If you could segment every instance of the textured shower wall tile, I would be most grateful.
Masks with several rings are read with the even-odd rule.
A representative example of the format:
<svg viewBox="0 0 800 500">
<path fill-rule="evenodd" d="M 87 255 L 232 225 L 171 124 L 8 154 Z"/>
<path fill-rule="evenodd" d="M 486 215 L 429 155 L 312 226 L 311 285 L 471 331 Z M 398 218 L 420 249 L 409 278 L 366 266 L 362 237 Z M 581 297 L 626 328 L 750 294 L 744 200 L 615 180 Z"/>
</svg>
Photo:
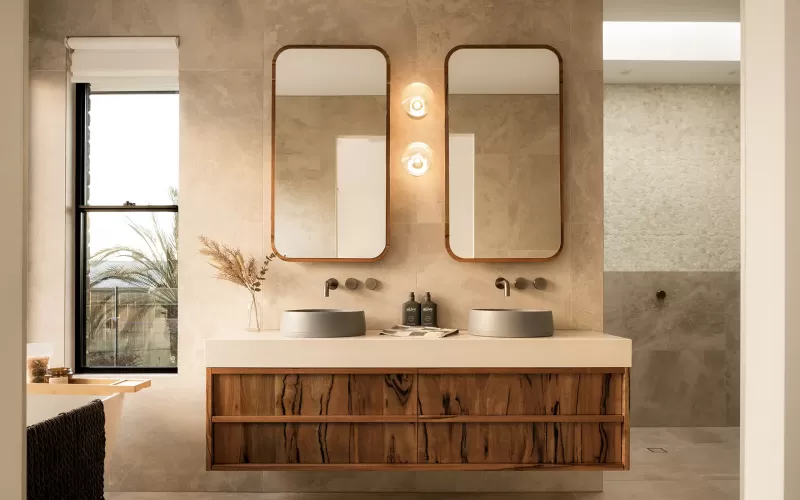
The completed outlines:
<svg viewBox="0 0 800 500">
<path fill-rule="evenodd" d="M 739 265 L 739 86 L 709 85 L 608 85 L 605 90 L 605 269 L 623 271 L 737 270 Z"/>
<path fill-rule="evenodd" d="M 635 351 L 634 355 L 631 379 L 631 425 L 636 426 L 726 426 L 726 416 L 725 351 L 684 350 L 682 351 Z"/>
</svg>

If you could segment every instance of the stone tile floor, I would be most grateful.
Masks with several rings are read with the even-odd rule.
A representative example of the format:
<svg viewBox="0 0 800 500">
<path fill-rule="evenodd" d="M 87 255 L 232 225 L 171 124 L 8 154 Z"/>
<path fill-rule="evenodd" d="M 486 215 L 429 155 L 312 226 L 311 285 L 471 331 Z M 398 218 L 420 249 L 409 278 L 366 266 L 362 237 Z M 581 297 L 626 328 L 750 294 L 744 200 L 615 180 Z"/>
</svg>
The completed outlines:
<svg viewBox="0 0 800 500">
<path fill-rule="evenodd" d="M 632 466 L 630 471 L 604 473 L 604 493 L 480 493 L 476 494 L 404 493 L 204 493 L 197 492 L 183 493 L 106 493 L 106 500 L 735 500 L 739 498 L 739 428 L 632 428 L 631 446 Z M 648 448 L 662 448 L 666 453 L 653 453 Z"/>
</svg>

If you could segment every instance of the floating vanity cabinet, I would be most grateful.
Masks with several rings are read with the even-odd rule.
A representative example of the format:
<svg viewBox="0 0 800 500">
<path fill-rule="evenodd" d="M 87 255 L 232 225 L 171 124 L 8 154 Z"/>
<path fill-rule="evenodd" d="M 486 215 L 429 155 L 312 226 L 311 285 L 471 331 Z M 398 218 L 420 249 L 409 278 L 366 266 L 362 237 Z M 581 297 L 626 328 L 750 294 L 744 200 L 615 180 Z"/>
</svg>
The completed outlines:
<svg viewBox="0 0 800 500">
<path fill-rule="evenodd" d="M 629 368 L 411 368 L 407 369 L 337 368 L 207 368 L 207 469 L 214 470 L 521 470 L 543 468 L 599 470 L 627 469 L 629 465 L 629 430 L 628 407 Z"/>
</svg>

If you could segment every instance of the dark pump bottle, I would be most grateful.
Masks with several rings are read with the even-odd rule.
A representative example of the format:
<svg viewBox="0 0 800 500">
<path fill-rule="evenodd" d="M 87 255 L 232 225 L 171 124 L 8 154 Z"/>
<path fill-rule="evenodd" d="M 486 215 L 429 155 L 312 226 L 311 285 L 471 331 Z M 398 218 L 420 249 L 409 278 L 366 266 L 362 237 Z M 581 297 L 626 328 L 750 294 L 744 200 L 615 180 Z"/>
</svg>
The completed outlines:
<svg viewBox="0 0 800 500">
<path fill-rule="evenodd" d="M 408 326 L 419 326 L 421 317 L 421 307 L 420 303 L 416 302 L 414 293 L 413 292 L 409 294 L 409 300 L 402 305 L 402 324 Z"/>
<path fill-rule="evenodd" d="M 438 327 L 437 318 L 437 304 L 432 301 L 430 292 L 427 292 L 423 301 L 421 304 L 421 322 L 422 326 L 434 327 Z"/>
</svg>

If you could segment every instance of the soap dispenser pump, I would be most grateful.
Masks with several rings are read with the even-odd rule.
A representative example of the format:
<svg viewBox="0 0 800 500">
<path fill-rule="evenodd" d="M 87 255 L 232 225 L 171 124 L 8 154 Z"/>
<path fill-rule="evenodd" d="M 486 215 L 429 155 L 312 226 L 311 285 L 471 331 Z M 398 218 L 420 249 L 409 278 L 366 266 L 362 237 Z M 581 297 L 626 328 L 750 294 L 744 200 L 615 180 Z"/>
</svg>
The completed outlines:
<svg viewBox="0 0 800 500">
<path fill-rule="evenodd" d="M 421 322 L 422 326 L 431 327 L 438 327 L 437 318 L 437 304 L 432 301 L 430 292 L 427 292 L 421 305 Z"/>
<path fill-rule="evenodd" d="M 419 326 L 421 318 L 421 304 L 415 301 L 415 295 L 412 291 L 409 295 L 409 300 L 402 305 L 402 324 L 406 326 Z"/>
</svg>

